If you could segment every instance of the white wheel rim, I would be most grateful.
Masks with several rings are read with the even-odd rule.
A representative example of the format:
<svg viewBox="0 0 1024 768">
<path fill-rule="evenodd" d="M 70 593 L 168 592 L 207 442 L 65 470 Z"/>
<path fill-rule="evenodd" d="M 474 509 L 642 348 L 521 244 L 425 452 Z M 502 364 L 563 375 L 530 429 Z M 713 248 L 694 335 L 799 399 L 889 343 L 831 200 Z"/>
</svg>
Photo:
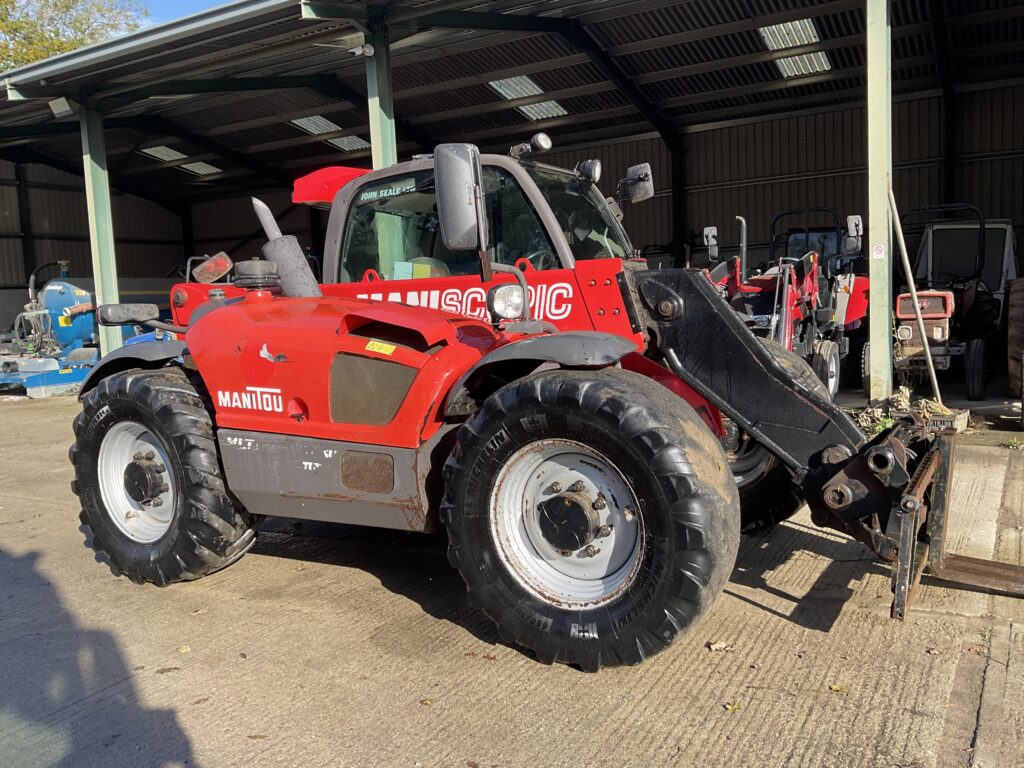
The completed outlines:
<svg viewBox="0 0 1024 768">
<path fill-rule="evenodd" d="M 156 541 L 166 533 L 173 517 L 176 499 L 174 478 L 168 453 L 159 438 L 146 427 L 136 421 L 121 421 L 112 426 L 105 435 L 101 443 L 98 458 L 98 478 L 102 500 L 108 516 L 120 531 L 135 542 L 146 544 Z M 152 461 L 162 464 L 167 470 L 160 474 L 167 489 L 149 503 L 143 504 L 130 496 L 125 486 L 125 471 L 140 453 L 144 457 L 152 453 Z"/>
<path fill-rule="evenodd" d="M 588 446 L 570 440 L 550 439 L 531 443 L 512 454 L 498 474 L 490 498 L 490 528 L 499 555 L 507 569 L 522 586 L 546 603 L 560 608 L 592 609 L 612 601 L 633 581 L 640 563 L 644 531 L 638 502 L 626 479 L 609 460 Z M 547 540 L 541 530 L 541 505 L 560 496 L 573 488 L 579 482 L 577 497 L 603 501 L 590 505 L 600 527 L 608 526 L 607 532 L 566 555 Z"/>
<path fill-rule="evenodd" d="M 827 386 L 830 396 L 834 396 L 838 391 L 839 386 L 840 362 L 838 347 L 833 347 L 827 359 Z"/>
</svg>

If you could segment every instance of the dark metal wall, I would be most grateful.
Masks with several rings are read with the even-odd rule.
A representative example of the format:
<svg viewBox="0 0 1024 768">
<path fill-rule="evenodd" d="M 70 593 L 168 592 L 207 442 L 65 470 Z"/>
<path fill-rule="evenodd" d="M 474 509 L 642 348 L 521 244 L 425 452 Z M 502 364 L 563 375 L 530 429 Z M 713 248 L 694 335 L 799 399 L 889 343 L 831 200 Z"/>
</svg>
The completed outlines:
<svg viewBox="0 0 1024 768">
<path fill-rule="evenodd" d="M 831 205 L 844 214 L 865 212 L 865 114 L 860 104 L 827 111 L 690 129 L 685 133 L 687 225 L 690 243 L 697 245 L 704 225 L 717 225 L 722 246 L 738 242 L 735 214 L 748 218 L 751 244 L 765 241 L 770 217 L 781 208 Z M 956 94 L 954 135 L 955 160 L 951 198 L 977 204 L 990 218 L 1004 218 L 1024 227 L 1024 84 Z M 944 200 L 943 115 L 941 94 L 898 100 L 893 109 L 895 193 L 903 210 Z M 626 206 L 626 226 L 638 246 L 663 246 L 671 242 L 669 155 L 661 140 L 650 134 L 595 146 L 559 150 L 555 133 L 556 150 L 543 158 L 548 163 L 571 167 L 587 157 L 599 157 L 605 166 L 601 187 L 610 196 L 628 166 L 648 160 L 655 171 L 656 198 L 636 207 Z M 41 166 L 26 166 L 36 264 L 59 257 L 71 260 L 73 273 L 90 274 L 87 216 L 81 178 Z M 124 276 L 161 276 L 183 260 L 181 220 L 158 205 L 129 195 L 114 195 L 119 271 Z M 193 206 L 195 254 L 228 250 L 235 259 L 256 256 L 262 240 L 247 196 Z M 14 166 L 0 161 L 0 287 L 25 283 Z M 313 224 L 306 206 L 291 206 L 288 194 L 281 192 L 265 196 L 286 231 L 297 235 L 304 246 L 312 246 Z M 510 135 L 509 143 L 526 138 Z"/>
</svg>

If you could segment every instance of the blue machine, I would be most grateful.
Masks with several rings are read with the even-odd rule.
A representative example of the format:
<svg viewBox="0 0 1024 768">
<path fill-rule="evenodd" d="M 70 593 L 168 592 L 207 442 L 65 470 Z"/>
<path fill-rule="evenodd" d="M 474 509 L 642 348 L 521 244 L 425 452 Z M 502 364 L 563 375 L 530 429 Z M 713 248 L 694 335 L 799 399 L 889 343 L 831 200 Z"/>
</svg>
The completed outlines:
<svg viewBox="0 0 1024 768">
<path fill-rule="evenodd" d="M 0 352 L 0 390 L 25 390 L 29 397 L 35 398 L 75 392 L 99 358 L 98 337 L 94 307 L 94 283 L 92 279 L 67 277 L 66 262 L 60 262 L 60 278 L 49 281 L 37 295 L 35 288 L 35 276 L 50 263 L 36 269 L 29 281 L 29 302 L 15 320 L 13 334 Z M 118 282 L 121 296 L 130 301 L 154 303 L 167 311 L 169 291 L 175 280 L 163 279 L 129 279 Z M 164 331 L 148 332 L 138 327 L 124 326 L 123 331 L 125 344 L 173 338 L 173 334 Z"/>
</svg>

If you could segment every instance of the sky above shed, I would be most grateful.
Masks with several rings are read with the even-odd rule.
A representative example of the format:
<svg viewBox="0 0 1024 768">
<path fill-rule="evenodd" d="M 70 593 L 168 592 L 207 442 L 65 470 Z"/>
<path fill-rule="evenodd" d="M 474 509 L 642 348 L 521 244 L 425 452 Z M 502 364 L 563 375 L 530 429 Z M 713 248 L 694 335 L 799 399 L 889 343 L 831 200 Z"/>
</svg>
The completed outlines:
<svg viewBox="0 0 1024 768">
<path fill-rule="evenodd" d="M 147 22 L 151 25 L 159 24 L 189 15 L 204 10 L 225 4 L 225 0 L 145 0 L 144 5 L 149 10 L 150 16 Z"/>
</svg>

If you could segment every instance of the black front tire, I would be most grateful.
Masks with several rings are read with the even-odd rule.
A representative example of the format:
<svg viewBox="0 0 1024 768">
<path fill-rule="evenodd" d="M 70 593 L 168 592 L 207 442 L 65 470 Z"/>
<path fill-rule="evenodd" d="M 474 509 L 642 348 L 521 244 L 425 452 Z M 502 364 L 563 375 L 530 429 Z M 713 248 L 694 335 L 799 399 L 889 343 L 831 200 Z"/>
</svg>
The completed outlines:
<svg viewBox="0 0 1024 768">
<path fill-rule="evenodd" d="M 833 341 L 826 340 L 818 343 L 812 359 L 811 365 L 815 374 L 824 385 L 830 400 L 838 393 L 840 376 L 840 362 L 839 345 Z"/>
<path fill-rule="evenodd" d="M 985 399 L 987 386 L 986 347 L 984 339 L 971 339 L 967 343 L 964 355 L 964 359 L 967 399 L 974 401 Z"/>
<path fill-rule="evenodd" d="M 446 495 L 440 514 L 449 534 L 449 558 L 466 582 L 469 601 L 495 622 L 502 638 L 531 650 L 541 662 L 574 664 L 590 672 L 609 665 L 637 664 L 666 647 L 699 618 L 719 594 L 735 562 L 739 538 L 739 501 L 723 450 L 705 424 L 687 403 L 647 377 L 614 368 L 597 371 L 548 371 L 513 382 L 493 394 L 459 431 L 458 442 L 445 468 Z M 600 453 L 623 475 L 639 501 L 638 515 L 643 531 L 637 569 L 627 584 L 597 607 L 574 607 L 543 598 L 515 575 L 495 538 L 491 498 L 501 469 L 517 451 L 543 440 L 570 440 Z"/>
<path fill-rule="evenodd" d="M 154 370 L 128 370 L 104 379 L 83 397 L 83 409 L 74 422 L 75 441 L 69 453 L 76 474 L 71 488 L 81 502 L 80 518 L 92 547 L 106 558 L 114 575 L 124 575 L 136 583 L 148 582 L 161 586 L 180 581 L 195 579 L 232 564 L 254 544 L 259 519 L 240 508 L 229 495 L 222 472 L 211 418 L 198 392 L 179 367 Z M 127 420 L 141 425 L 158 438 L 168 456 L 175 489 L 173 509 L 166 531 L 153 542 L 135 540 L 114 522 L 104 501 L 99 478 L 100 449 L 105 436 L 116 425 Z"/>
</svg>

